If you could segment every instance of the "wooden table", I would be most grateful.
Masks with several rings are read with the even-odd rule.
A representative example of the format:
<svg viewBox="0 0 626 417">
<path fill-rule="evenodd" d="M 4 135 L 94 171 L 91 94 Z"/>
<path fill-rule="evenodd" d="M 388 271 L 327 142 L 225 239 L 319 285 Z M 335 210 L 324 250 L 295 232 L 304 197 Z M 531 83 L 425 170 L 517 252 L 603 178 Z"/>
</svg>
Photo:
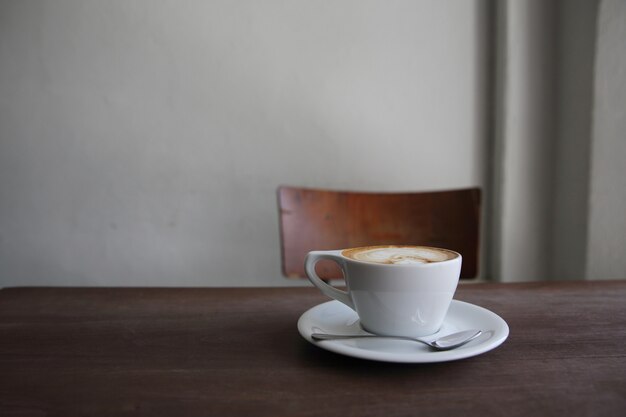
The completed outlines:
<svg viewBox="0 0 626 417">
<path fill-rule="evenodd" d="M 302 416 L 497 416 L 626 416 L 626 282 L 600 282 L 462 285 L 457 292 L 457 299 L 484 306 L 507 320 L 511 331 L 508 341 L 491 352 L 461 361 L 433 364 L 397 364 L 366 361 L 330 353 L 303 340 L 297 332 L 296 321 L 306 309 L 327 300 L 313 288 L 170 289 L 86 288 L 12 288 L 0 290 L 0 416 Z"/>
</svg>

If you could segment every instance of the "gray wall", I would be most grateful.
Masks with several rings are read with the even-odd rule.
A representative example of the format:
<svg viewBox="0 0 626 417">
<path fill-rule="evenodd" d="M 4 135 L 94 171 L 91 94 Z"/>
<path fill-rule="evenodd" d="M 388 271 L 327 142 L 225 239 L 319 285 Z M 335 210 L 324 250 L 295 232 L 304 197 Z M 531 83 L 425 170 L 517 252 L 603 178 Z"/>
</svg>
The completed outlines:
<svg viewBox="0 0 626 417">
<path fill-rule="evenodd" d="M 408 190 L 484 186 L 487 169 L 486 98 L 486 2 L 347 1 L 83 1 L 1 0 L 0 5 L 0 285 L 287 285 L 280 272 L 275 189 L 280 184 L 371 190 Z"/>
</svg>

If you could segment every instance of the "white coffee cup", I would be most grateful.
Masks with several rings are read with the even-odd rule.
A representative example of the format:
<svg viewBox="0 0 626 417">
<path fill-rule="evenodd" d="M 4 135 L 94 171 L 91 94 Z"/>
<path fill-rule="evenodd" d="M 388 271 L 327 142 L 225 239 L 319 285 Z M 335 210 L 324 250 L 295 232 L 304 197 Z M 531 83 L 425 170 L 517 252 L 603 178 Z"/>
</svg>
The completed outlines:
<svg viewBox="0 0 626 417">
<path fill-rule="evenodd" d="M 305 260 L 305 270 L 310 281 L 323 293 L 355 310 L 359 317 L 361 326 L 367 331 L 379 335 L 418 337 L 435 333 L 441 328 L 456 289 L 459 280 L 462 258 L 460 254 L 451 250 L 418 246 L 406 246 L 386 245 L 379 246 L 327 251 L 314 251 L 309 253 Z M 315 264 L 322 259 L 334 260 L 341 268 L 346 282 L 347 291 L 342 291 L 327 284 L 315 273 Z"/>
</svg>

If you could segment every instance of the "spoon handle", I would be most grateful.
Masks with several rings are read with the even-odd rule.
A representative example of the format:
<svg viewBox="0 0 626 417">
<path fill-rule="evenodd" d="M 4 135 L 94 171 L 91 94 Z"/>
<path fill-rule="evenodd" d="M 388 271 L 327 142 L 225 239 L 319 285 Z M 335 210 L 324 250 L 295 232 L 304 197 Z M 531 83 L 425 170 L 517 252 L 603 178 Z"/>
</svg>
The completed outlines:
<svg viewBox="0 0 626 417">
<path fill-rule="evenodd" d="M 389 338 L 407 340 L 422 343 L 438 350 L 450 350 L 463 345 L 476 338 L 483 333 L 481 330 L 475 329 L 471 329 L 451 334 L 432 341 L 427 341 L 422 339 L 400 336 L 383 336 L 368 334 L 346 335 L 339 335 L 320 333 L 315 333 L 311 334 L 311 338 L 316 341 L 363 338 Z"/>
</svg>

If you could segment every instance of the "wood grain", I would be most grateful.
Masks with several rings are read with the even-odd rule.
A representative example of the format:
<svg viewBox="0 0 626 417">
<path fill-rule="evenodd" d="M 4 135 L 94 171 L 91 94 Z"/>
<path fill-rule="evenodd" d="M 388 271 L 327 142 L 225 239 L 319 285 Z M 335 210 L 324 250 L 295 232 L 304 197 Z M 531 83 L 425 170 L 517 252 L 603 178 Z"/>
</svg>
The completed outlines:
<svg viewBox="0 0 626 417">
<path fill-rule="evenodd" d="M 511 284 L 461 284 L 456 298 L 489 308 L 504 318 L 511 328 L 510 338 L 501 346 L 486 354 L 456 362 L 422 365 L 393 364 L 364 361 L 327 352 L 304 341 L 297 332 L 296 323 L 303 311 L 327 299 L 311 288 L 206 288 L 202 289 L 150 288 L 16 288 L 0 290 L 0 416 L 361 416 L 449 415 L 454 416 L 527 416 L 532 415 L 623 416 L 626 406 L 626 281 L 610 282 Z"/>
</svg>

